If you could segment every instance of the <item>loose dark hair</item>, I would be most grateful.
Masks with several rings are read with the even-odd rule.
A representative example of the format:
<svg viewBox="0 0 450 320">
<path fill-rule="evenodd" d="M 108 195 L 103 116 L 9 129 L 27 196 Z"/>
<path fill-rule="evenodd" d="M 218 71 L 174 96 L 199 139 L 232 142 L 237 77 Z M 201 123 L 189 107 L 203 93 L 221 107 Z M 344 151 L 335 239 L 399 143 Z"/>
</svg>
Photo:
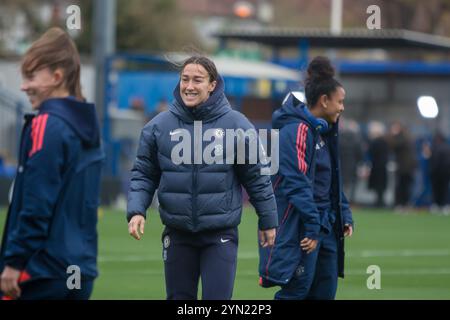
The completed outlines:
<svg viewBox="0 0 450 320">
<path fill-rule="evenodd" d="M 35 41 L 27 51 L 22 62 L 21 71 L 24 76 L 29 76 L 34 72 L 44 68 L 48 68 L 53 71 L 60 68 L 64 71 L 64 84 L 70 94 L 79 99 L 83 99 L 80 81 L 80 57 L 75 44 L 68 34 L 59 27 L 53 27 L 44 33 L 39 39 Z"/>
<path fill-rule="evenodd" d="M 204 67 L 207 72 L 209 76 L 209 82 L 217 81 L 219 77 L 216 66 L 215 65 L 213 61 L 206 57 L 201 55 L 195 55 L 190 57 L 184 61 L 181 68 L 181 72 L 183 71 L 185 67 L 189 64 L 198 64 Z"/>
<path fill-rule="evenodd" d="M 322 56 L 318 56 L 311 61 L 308 67 L 307 72 L 307 77 L 305 83 L 305 94 L 308 105 L 311 107 L 315 106 L 321 96 L 325 94 L 329 97 L 331 93 L 335 91 L 339 87 L 343 87 L 334 77 L 335 71 L 331 64 L 330 60 L 327 58 Z"/>
</svg>

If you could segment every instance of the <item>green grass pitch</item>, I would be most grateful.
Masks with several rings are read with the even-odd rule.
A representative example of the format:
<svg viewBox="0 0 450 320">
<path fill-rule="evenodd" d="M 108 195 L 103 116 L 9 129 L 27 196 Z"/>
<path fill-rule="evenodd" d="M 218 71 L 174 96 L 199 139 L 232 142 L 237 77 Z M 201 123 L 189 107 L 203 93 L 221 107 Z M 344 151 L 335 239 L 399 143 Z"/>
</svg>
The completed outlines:
<svg viewBox="0 0 450 320">
<path fill-rule="evenodd" d="M 440 216 L 433 216 L 425 212 L 416 212 L 406 215 L 398 215 L 386 210 L 382 211 L 363 209 L 354 209 L 354 218 L 357 226 L 354 235 L 346 241 L 346 278 L 339 280 L 337 299 L 450 299 L 450 217 Z M 96 280 L 92 299 L 165 299 L 165 293 L 161 238 L 162 226 L 157 212 L 149 211 L 145 234 L 141 241 L 136 241 L 128 235 L 124 212 L 112 209 L 104 208 L 99 211 L 99 278 Z M 272 299 L 277 288 L 265 289 L 258 286 L 258 260 L 256 234 L 257 217 L 252 208 L 248 208 L 244 211 L 239 231 L 239 245 L 238 266 L 233 299 Z M 367 289 L 367 280 L 369 276 L 366 269 L 371 265 L 378 265 L 381 271 L 381 289 Z M 2 231 L 5 218 L 5 209 L 0 211 L 0 227 Z"/>
</svg>

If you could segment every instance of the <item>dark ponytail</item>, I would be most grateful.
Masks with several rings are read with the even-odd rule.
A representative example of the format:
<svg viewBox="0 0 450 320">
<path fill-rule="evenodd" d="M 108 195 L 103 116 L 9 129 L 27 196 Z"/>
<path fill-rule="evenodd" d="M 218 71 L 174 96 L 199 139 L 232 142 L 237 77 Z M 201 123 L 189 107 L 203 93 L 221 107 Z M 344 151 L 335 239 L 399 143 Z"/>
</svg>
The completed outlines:
<svg viewBox="0 0 450 320">
<path fill-rule="evenodd" d="M 305 83 L 305 94 L 308 105 L 311 107 L 315 106 L 321 96 L 325 94 L 328 96 L 338 88 L 343 86 L 334 78 L 335 71 L 331 64 L 330 60 L 326 57 L 318 56 L 311 61 L 308 67 L 307 73 L 307 77 Z"/>
</svg>

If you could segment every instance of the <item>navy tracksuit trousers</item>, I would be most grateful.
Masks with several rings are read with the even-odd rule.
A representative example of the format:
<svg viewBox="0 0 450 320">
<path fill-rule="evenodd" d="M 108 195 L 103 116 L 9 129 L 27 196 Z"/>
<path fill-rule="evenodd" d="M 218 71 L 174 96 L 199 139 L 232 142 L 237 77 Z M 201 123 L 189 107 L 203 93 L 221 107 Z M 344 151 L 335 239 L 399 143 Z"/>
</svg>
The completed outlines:
<svg viewBox="0 0 450 320">
<path fill-rule="evenodd" d="M 237 227 L 228 229 L 209 231 L 194 233 L 186 232 L 166 227 L 162 235 L 163 251 L 163 257 L 165 269 L 166 291 L 168 300 L 197 300 L 199 279 L 201 279 L 202 287 L 202 299 L 207 300 L 229 300 L 232 296 L 237 264 L 238 235 L 238 231 Z"/>
<path fill-rule="evenodd" d="M 334 299 L 337 291 L 338 275 L 337 248 L 337 238 L 334 230 L 330 228 L 331 230 L 329 234 L 320 239 L 318 244 L 315 250 L 308 254 L 303 250 L 299 265 L 294 275 L 288 283 L 284 286 L 275 294 L 275 298 L 280 300 L 287 299 L 292 300 L 296 299 L 301 300 L 305 299 L 318 300 L 330 300 Z"/>
</svg>

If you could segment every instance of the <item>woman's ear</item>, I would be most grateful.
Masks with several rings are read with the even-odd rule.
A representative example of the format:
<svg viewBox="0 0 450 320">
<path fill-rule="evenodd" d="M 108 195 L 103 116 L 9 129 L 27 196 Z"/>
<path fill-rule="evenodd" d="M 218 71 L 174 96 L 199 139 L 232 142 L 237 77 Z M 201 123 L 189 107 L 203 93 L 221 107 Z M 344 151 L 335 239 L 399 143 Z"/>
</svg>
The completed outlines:
<svg viewBox="0 0 450 320">
<path fill-rule="evenodd" d="M 211 92 L 209 93 L 213 92 L 217 84 L 217 81 L 212 81 L 210 84 L 209 92 Z"/>
<path fill-rule="evenodd" d="M 53 77 L 56 87 L 59 87 L 64 81 L 63 82 L 64 76 L 64 72 L 61 68 L 57 68 L 53 73 Z"/>
<path fill-rule="evenodd" d="M 327 107 L 328 100 L 328 96 L 325 94 L 324 94 L 320 96 L 319 101 L 321 106 L 326 109 Z"/>
</svg>

